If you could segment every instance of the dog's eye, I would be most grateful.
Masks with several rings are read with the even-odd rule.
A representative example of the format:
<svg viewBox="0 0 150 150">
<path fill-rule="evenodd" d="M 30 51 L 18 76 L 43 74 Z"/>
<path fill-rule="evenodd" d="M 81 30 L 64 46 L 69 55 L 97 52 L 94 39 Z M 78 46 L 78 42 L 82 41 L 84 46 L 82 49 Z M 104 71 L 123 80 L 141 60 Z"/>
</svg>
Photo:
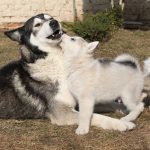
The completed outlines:
<svg viewBox="0 0 150 150">
<path fill-rule="evenodd" d="M 71 38 L 71 41 L 75 41 L 75 38 Z"/>
<path fill-rule="evenodd" d="M 41 25 L 41 23 L 38 23 L 34 26 L 36 27 L 40 27 Z"/>
</svg>

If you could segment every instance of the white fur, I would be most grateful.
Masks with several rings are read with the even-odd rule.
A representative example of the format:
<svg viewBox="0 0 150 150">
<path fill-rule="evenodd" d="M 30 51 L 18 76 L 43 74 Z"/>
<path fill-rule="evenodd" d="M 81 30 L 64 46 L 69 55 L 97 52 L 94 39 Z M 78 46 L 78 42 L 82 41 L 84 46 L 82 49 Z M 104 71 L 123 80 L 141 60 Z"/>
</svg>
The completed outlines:
<svg viewBox="0 0 150 150">
<path fill-rule="evenodd" d="M 138 59 L 136 59 L 130 55 L 128 54 L 122 54 L 117 57 L 115 59 L 116 62 L 125 61 L 130 61 L 135 63 L 139 70 L 140 68 L 140 66 L 138 61 L 136 60 Z"/>
<path fill-rule="evenodd" d="M 150 74 L 150 58 L 149 58 L 145 60 L 144 63 L 144 73 L 145 77 Z"/>
<path fill-rule="evenodd" d="M 50 20 L 48 19 L 53 18 L 47 14 L 44 14 L 44 18 L 47 20 Z"/>
<path fill-rule="evenodd" d="M 15 74 L 13 79 L 15 79 L 13 81 L 15 88 L 16 91 L 21 98 L 22 96 L 22 101 L 23 99 L 25 103 L 29 103 L 30 104 L 34 107 L 39 111 L 43 110 L 43 105 L 39 99 L 37 97 L 36 99 L 27 92 L 24 86 L 21 82 L 19 75 L 17 73 Z"/>
<path fill-rule="evenodd" d="M 49 113 L 48 112 L 47 117 L 51 119 L 52 123 L 56 123 L 58 125 L 63 125 L 78 124 L 79 122 L 79 113 L 75 111 L 74 112 L 75 103 L 76 103 L 69 90 L 68 89 L 65 71 L 64 70 L 63 55 L 62 51 L 58 46 L 58 44 L 61 40 L 61 38 L 56 40 L 47 39 L 46 37 L 52 34 L 52 31 L 50 27 L 49 29 L 49 23 L 45 22 L 40 26 L 38 27 L 33 27 L 33 31 L 35 30 L 37 34 L 31 34 L 30 41 L 33 45 L 38 47 L 39 49 L 48 53 L 48 56 L 44 59 L 38 59 L 35 63 L 31 64 L 28 64 L 28 68 L 30 71 L 33 78 L 40 81 L 48 83 L 58 81 L 59 87 L 58 92 L 54 98 L 55 101 L 57 101 L 61 108 L 54 108 L 60 113 L 59 117 L 52 114 L 54 113 Z M 124 131 L 132 129 L 135 125 L 134 124 L 129 122 L 123 121 L 105 116 L 97 114 L 93 114 L 92 120 L 91 121 L 91 125 L 104 128 L 105 129 L 111 129 L 115 130 Z M 46 18 L 52 18 L 47 16 Z M 50 22 L 49 19 L 48 22 Z"/>
<path fill-rule="evenodd" d="M 79 37 L 70 37 L 66 35 L 63 35 L 61 46 L 64 52 L 64 62 L 67 79 L 69 88 L 71 92 L 78 99 L 80 112 L 79 117 L 79 125 L 76 131 L 77 134 L 84 134 L 88 133 L 93 110 L 95 103 L 104 103 L 109 102 L 121 96 L 123 102 L 131 113 L 122 119 L 126 121 L 132 121 L 137 118 L 139 114 L 143 111 L 144 105 L 140 103 L 140 98 L 141 92 L 143 88 L 143 81 L 144 79 L 143 74 L 140 69 L 138 64 L 137 69 L 134 69 L 129 66 L 120 65 L 119 63 L 113 62 L 109 64 L 100 64 L 98 60 L 94 59 L 91 54 L 92 50 L 94 50 L 98 43 L 96 42 L 88 43 Z M 128 60 L 129 57 L 121 56 L 116 59 L 116 61 L 123 58 L 123 60 Z M 130 56 L 129 60 L 133 59 L 135 63 L 135 59 Z M 104 125 L 107 129 L 107 125 Z"/>
<path fill-rule="evenodd" d="M 62 49 L 60 49 L 53 47 L 50 48 L 45 46 L 46 47 L 42 46 L 39 45 L 39 49 L 40 48 L 44 51 L 45 51 L 49 52 L 47 57 L 44 59 L 40 59 L 35 62 L 37 63 L 34 63 L 28 64 L 29 70 L 33 78 L 40 81 L 51 82 L 55 83 L 57 80 L 59 83 L 59 93 L 57 94 L 55 99 L 62 102 L 68 104 L 66 105 L 70 105 L 75 106 L 75 101 L 70 94 L 70 93 L 67 86 L 64 73 L 63 60 L 63 54 L 61 50 Z"/>
</svg>

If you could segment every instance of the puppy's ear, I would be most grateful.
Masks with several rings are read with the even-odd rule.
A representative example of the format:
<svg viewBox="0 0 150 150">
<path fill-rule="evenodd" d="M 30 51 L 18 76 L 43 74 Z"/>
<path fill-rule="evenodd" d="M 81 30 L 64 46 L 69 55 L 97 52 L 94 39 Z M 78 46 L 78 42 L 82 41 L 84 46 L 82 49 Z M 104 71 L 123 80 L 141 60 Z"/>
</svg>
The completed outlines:
<svg viewBox="0 0 150 150">
<path fill-rule="evenodd" d="M 23 33 L 23 27 L 22 27 L 12 30 L 6 31 L 3 33 L 11 39 L 11 40 L 16 41 L 20 43 L 21 43 L 21 37 Z"/>
<path fill-rule="evenodd" d="M 92 42 L 87 45 L 87 49 L 88 53 L 92 53 L 99 43 L 99 41 L 96 41 Z"/>
</svg>

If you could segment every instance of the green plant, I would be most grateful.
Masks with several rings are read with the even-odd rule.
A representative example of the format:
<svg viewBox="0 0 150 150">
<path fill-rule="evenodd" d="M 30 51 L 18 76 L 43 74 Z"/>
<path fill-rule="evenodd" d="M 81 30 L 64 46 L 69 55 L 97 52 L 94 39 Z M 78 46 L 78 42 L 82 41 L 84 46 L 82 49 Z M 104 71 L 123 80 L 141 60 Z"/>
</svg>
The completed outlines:
<svg viewBox="0 0 150 150">
<path fill-rule="evenodd" d="M 91 40 L 99 40 L 101 41 L 109 35 L 109 31 L 111 30 L 111 22 L 109 18 L 106 13 L 98 13 L 94 15 L 92 14 L 86 14 L 84 17 L 83 21 L 81 21 L 75 22 L 73 26 L 72 25 L 72 30 L 79 35 L 86 39 Z"/>
<path fill-rule="evenodd" d="M 112 24 L 116 27 L 122 27 L 123 23 L 123 19 L 121 6 L 119 5 L 115 5 L 114 8 L 113 8 L 108 11 L 108 15 L 111 20 Z"/>
<path fill-rule="evenodd" d="M 67 29 L 71 30 L 80 36 L 86 39 L 91 41 L 95 40 L 99 40 L 100 41 L 108 39 L 116 27 L 121 27 L 122 25 L 122 18 L 121 7 L 118 5 L 111 9 L 106 12 L 101 12 L 94 14 L 85 14 L 83 18 L 83 21 L 78 21 L 72 24 L 70 23 L 63 23 L 63 24 Z"/>
</svg>

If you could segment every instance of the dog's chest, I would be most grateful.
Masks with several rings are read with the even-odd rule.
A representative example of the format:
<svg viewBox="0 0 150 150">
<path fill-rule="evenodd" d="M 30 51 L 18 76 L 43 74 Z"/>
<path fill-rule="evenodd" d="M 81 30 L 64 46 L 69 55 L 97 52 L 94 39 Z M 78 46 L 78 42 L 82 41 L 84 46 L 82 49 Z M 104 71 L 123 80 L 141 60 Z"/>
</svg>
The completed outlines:
<svg viewBox="0 0 150 150">
<path fill-rule="evenodd" d="M 63 66 L 62 57 L 58 56 L 48 56 L 44 59 L 40 59 L 38 60 L 33 64 L 28 64 L 29 70 L 30 73 L 33 78 L 40 81 L 47 81 L 45 82 L 52 81 L 57 81 L 61 79 L 62 79 L 64 70 Z"/>
</svg>

